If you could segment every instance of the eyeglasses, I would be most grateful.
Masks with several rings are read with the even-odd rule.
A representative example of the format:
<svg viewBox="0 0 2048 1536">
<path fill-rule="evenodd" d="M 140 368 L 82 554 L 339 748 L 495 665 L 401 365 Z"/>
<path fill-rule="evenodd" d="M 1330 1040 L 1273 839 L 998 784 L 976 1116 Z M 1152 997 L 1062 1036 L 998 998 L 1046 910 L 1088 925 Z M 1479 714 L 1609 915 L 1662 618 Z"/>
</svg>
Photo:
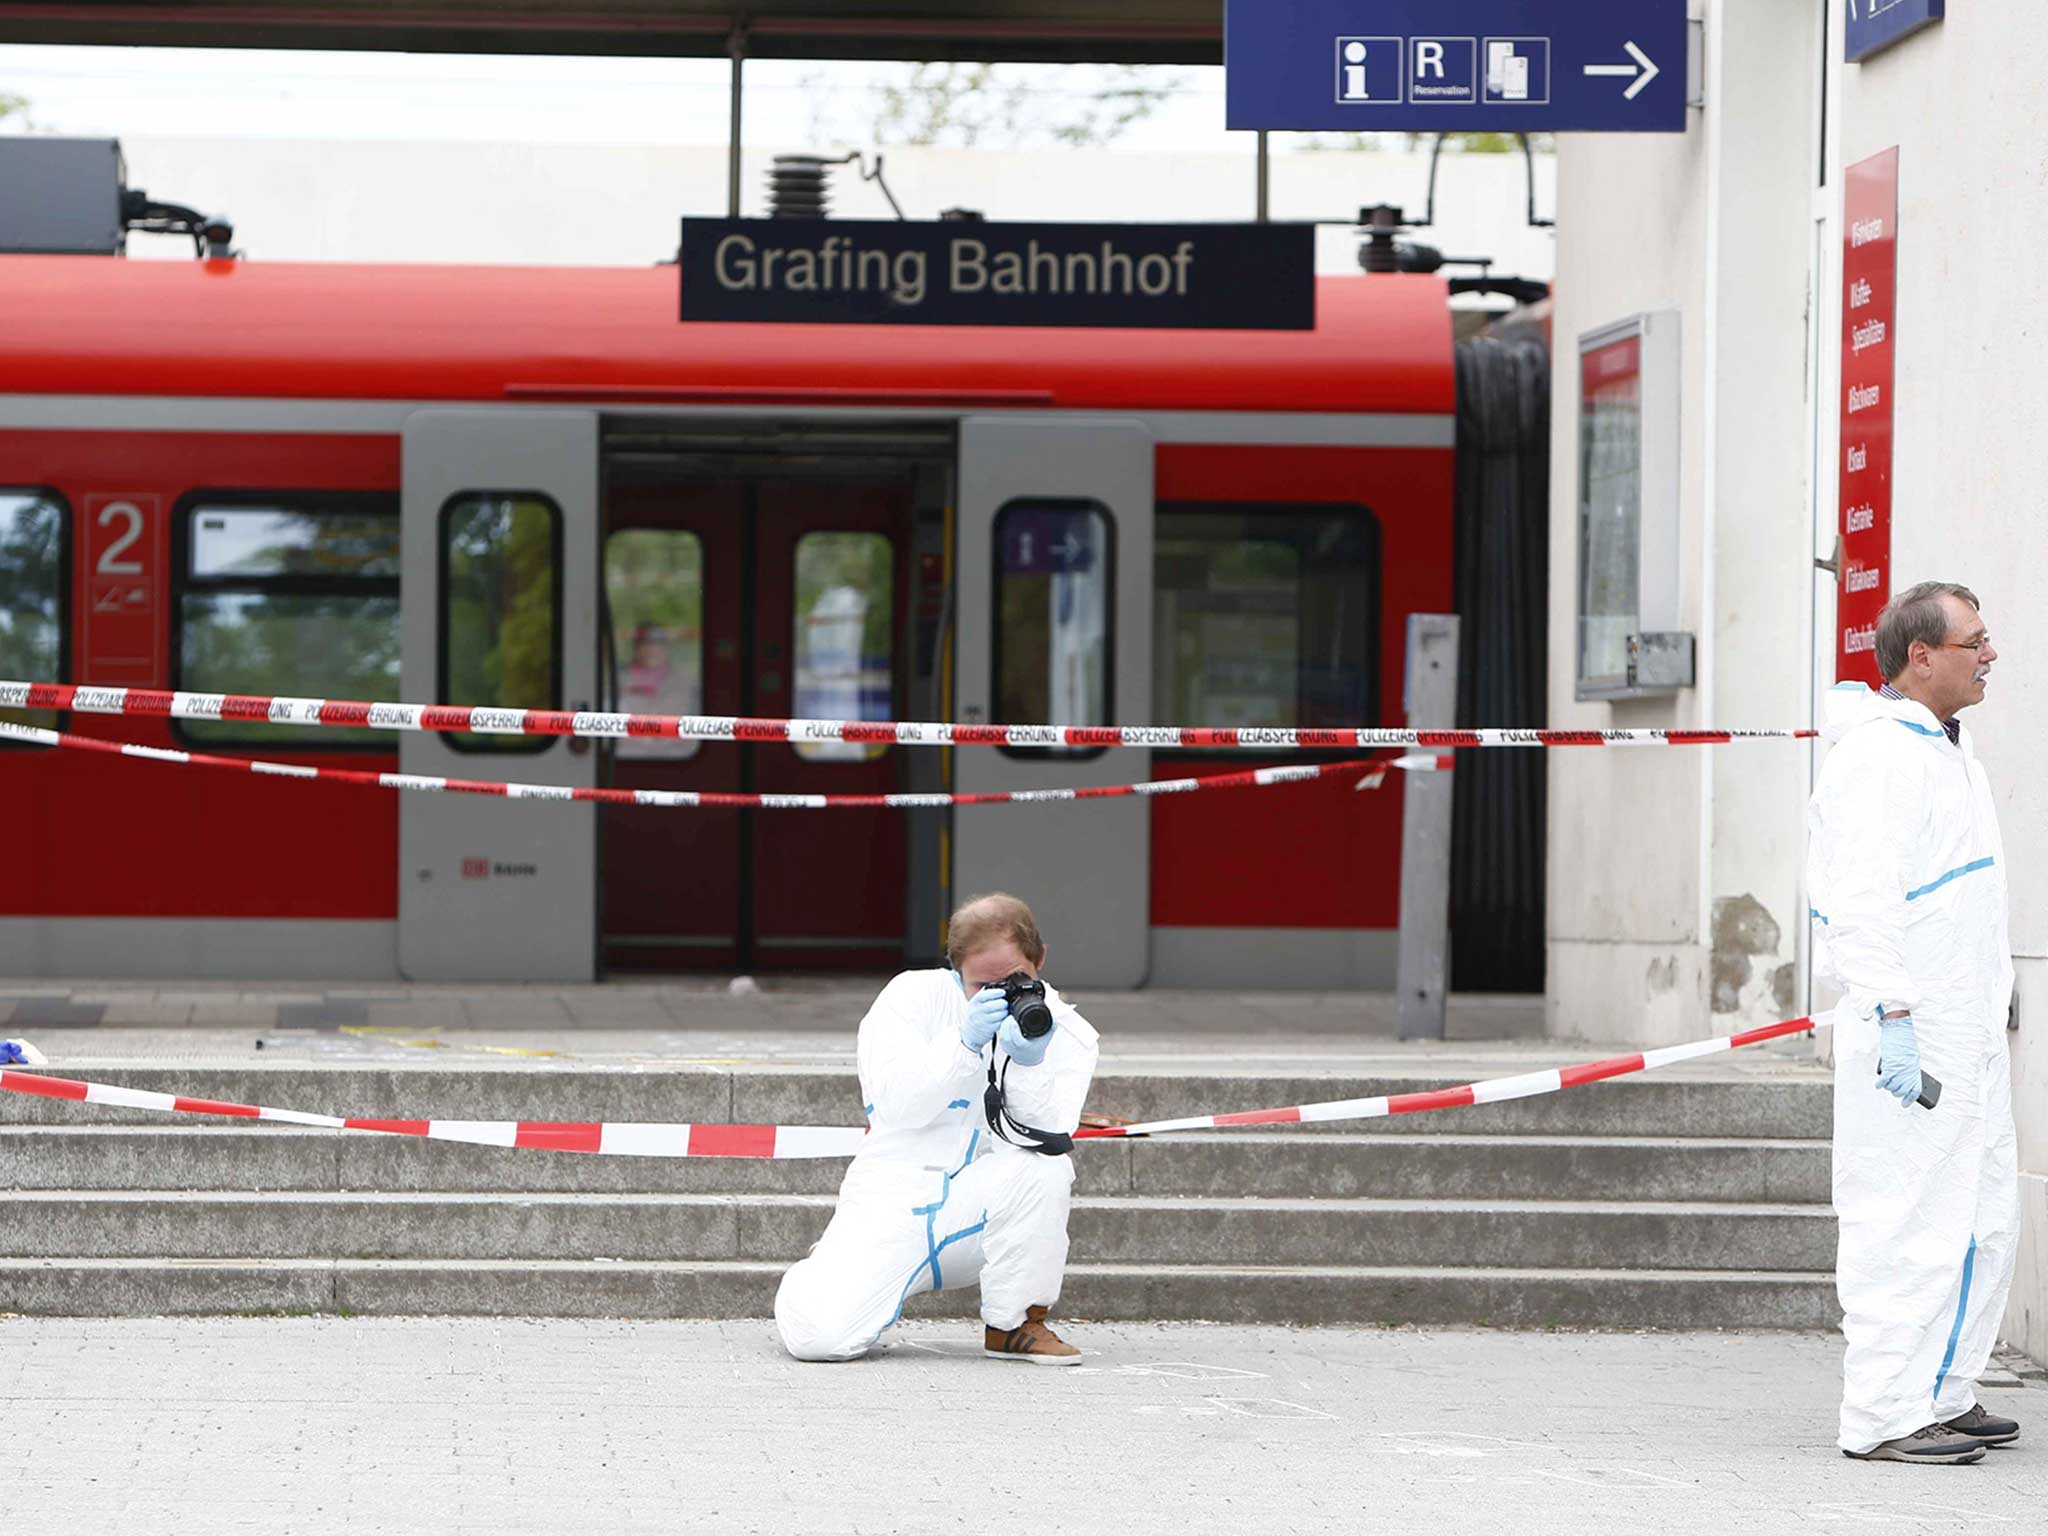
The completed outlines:
<svg viewBox="0 0 2048 1536">
<path fill-rule="evenodd" d="M 1942 648 L 1953 648 L 1979 652 L 1984 648 L 1992 644 L 1991 638 L 1988 633 L 1974 640 L 1965 642 L 1942 642 Z"/>
</svg>

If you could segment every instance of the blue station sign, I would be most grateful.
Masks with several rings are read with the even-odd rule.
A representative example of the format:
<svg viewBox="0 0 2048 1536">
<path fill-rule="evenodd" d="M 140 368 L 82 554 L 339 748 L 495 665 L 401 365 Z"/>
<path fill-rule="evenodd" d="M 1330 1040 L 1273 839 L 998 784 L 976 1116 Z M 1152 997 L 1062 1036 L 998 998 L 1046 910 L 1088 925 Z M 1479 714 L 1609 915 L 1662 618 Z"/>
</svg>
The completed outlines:
<svg viewBox="0 0 2048 1536">
<path fill-rule="evenodd" d="M 1845 18 L 1845 60 L 1852 62 L 1859 61 L 1895 43 L 1926 26 L 1944 19 L 1946 0 L 1848 0 Z"/>
<path fill-rule="evenodd" d="M 1227 0 L 1225 41 L 1227 125 L 1230 129 L 1441 132 L 1512 131 L 1684 132 L 1686 126 L 1687 0 L 1259 0 Z"/>
</svg>

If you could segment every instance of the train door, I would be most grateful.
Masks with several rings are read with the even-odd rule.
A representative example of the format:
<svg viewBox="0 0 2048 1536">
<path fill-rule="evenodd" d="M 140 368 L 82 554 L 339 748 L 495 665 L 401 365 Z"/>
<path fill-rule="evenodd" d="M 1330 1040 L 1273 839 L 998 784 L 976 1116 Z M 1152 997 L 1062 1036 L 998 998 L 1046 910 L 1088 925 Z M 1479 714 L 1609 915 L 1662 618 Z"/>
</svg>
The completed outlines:
<svg viewBox="0 0 2048 1536">
<path fill-rule="evenodd" d="M 597 611 L 598 421 L 588 410 L 535 408 L 513 410 L 424 409 L 409 415 L 402 436 L 403 683 L 405 698 L 515 709 L 589 709 L 598 699 Z M 412 980 L 582 981 L 595 972 L 596 821 L 590 805 L 516 803 L 460 795 L 400 797 L 399 954 L 401 974 Z M 597 783 L 598 759 L 591 742 L 560 737 L 417 732 L 401 737 L 400 767 L 414 774 L 583 786 Z"/>
<path fill-rule="evenodd" d="M 796 477 L 769 472 L 639 480 L 621 472 L 609 482 L 603 564 L 607 702 L 629 712 L 889 720 L 907 700 L 916 477 L 908 467 Z M 887 809 L 753 810 L 604 808 L 602 953 L 610 971 L 896 969 L 908 954 L 911 875 L 904 813 Z M 638 739 L 607 744 L 609 782 L 618 787 L 776 794 L 883 794 L 913 786 L 916 770 L 900 747 L 832 742 L 695 742 Z"/>
<path fill-rule="evenodd" d="M 1154 442 L 1144 424 L 1124 419 L 969 418 L 961 424 L 957 606 L 957 719 L 965 723 L 1151 724 Z M 961 812 L 956 820 L 952 880 L 959 896 L 1002 888 L 1032 903 L 1047 937 L 1050 976 L 1060 986 L 1133 987 L 1143 985 L 1149 970 L 1150 808 L 1142 799 L 1119 799 L 1061 808 Z M 967 747 L 956 750 L 955 783 L 961 791 L 1033 789 L 1137 781 L 1148 775 L 1150 751 Z"/>
</svg>

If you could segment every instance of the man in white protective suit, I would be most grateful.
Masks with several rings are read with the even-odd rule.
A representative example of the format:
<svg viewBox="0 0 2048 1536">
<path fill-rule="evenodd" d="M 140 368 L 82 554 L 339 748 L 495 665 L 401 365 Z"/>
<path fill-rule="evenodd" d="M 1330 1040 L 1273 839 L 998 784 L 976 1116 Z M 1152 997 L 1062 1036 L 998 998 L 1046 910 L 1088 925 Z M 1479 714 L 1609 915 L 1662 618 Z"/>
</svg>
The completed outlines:
<svg viewBox="0 0 2048 1536">
<path fill-rule="evenodd" d="M 980 1282 L 985 1354 L 1039 1364 L 1077 1364 L 1081 1351 L 1059 1339 L 1044 1320 L 1062 1285 L 1073 1172 L 1070 1155 L 1040 1148 L 1030 1130 L 1059 1148 L 1077 1127 L 1098 1057 L 1097 1031 L 1048 985 L 1039 999 L 1022 982 L 1036 984 L 1047 953 L 1028 905 L 997 893 L 968 901 L 950 919 L 947 953 L 951 968 L 903 972 L 883 989 L 858 1028 L 858 1068 L 869 1133 L 842 1183 L 836 1212 L 816 1247 L 784 1275 L 774 1304 L 777 1326 L 787 1351 L 803 1361 L 843 1361 L 861 1357 L 898 1318 L 910 1296 Z M 984 1103 L 993 1066 L 1007 1112 L 992 1128 Z M 1037 999 L 1050 1011 L 1051 1030 L 1034 1039 L 1024 1031 L 1046 1022 L 1029 1004 Z M 1003 987 L 1008 980 L 1019 1000 L 1014 1008 Z"/>
<path fill-rule="evenodd" d="M 2012 1278 L 2018 1222 L 2016 1150 L 2006 1031 L 2013 985 L 2004 858 L 1989 782 L 1957 713 L 1983 699 L 1995 653 L 1973 593 L 1952 583 L 1920 583 L 1892 599 L 1875 627 L 1881 690 L 1844 682 L 1828 694 L 1824 735 L 1833 743 L 1810 806 L 1808 879 L 1817 969 L 1843 991 L 1834 1019 L 1834 1205 L 1839 1218 L 1838 1289 L 1846 1345 L 1839 1445 L 1850 1457 L 1941 1464 L 1966 1463 L 2018 1438 L 2019 1426 L 1982 1408 L 1975 1385 L 1994 1344 Z"/>
</svg>

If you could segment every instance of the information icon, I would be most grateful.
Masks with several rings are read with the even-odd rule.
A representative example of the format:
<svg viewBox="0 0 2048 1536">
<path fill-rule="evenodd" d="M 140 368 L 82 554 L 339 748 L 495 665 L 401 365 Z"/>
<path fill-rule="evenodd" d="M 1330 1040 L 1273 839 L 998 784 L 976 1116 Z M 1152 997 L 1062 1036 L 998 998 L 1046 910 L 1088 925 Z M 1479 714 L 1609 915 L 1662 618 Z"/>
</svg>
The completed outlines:
<svg viewBox="0 0 2048 1536">
<path fill-rule="evenodd" d="M 1391 36 L 1340 36 L 1335 39 L 1335 101 L 1341 105 L 1399 105 L 1403 100 L 1405 38 Z"/>
</svg>

